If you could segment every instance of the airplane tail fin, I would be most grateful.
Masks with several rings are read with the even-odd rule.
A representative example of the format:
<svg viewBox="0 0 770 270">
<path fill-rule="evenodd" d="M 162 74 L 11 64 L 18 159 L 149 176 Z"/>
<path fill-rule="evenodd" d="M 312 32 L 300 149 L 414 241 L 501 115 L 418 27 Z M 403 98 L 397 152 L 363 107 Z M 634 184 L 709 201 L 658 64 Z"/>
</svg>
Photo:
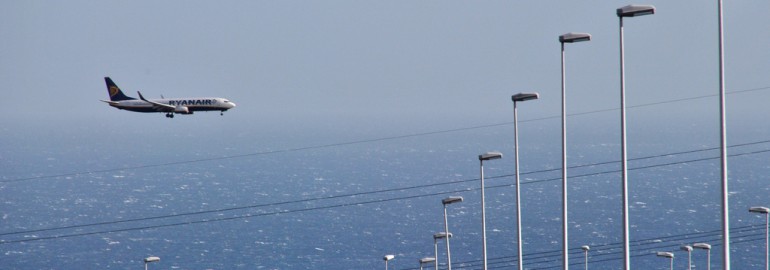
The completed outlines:
<svg viewBox="0 0 770 270">
<path fill-rule="evenodd" d="M 109 96 L 111 101 L 133 100 L 136 99 L 126 96 L 120 89 L 109 77 L 105 77 L 105 81 L 107 86 Z"/>
</svg>

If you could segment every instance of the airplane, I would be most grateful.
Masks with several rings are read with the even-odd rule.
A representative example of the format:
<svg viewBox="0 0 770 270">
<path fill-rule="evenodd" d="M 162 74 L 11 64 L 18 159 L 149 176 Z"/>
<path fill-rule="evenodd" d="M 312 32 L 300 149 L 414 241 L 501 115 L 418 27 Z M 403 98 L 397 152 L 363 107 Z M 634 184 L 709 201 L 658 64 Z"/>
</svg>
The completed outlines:
<svg viewBox="0 0 770 270">
<path fill-rule="evenodd" d="M 146 99 L 142 96 L 141 92 L 137 91 L 140 99 L 138 99 L 126 96 L 114 82 L 108 77 L 104 77 L 107 87 L 110 100 L 100 100 L 114 107 L 123 110 L 148 113 L 157 112 L 165 112 L 167 118 L 173 118 L 175 114 L 192 114 L 196 111 L 220 111 L 220 116 L 225 111 L 234 108 L 236 104 L 224 98 L 190 98 L 158 99 L 150 100 Z"/>
</svg>

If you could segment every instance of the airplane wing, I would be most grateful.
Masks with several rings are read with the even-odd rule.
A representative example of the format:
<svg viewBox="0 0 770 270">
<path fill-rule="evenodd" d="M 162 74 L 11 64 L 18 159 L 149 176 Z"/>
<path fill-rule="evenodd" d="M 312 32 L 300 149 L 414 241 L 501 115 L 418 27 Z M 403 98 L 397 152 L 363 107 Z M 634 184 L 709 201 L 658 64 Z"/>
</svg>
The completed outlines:
<svg viewBox="0 0 770 270">
<path fill-rule="evenodd" d="M 153 108 L 159 112 L 174 112 L 176 108 L 174 106 L 166 104 L 155 102 L 145 99 L 139 91 L 137 91 L 138 94 L 141 100 L 147 102 L 151 104 Z"/>
</svg>

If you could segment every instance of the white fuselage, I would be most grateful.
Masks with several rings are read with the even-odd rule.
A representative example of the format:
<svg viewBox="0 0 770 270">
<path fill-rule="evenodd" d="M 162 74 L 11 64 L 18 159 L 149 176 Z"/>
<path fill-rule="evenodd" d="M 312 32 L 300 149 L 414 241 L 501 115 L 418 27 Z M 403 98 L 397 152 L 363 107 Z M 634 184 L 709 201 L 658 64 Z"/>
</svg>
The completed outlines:
<svg viewBox="0 0 770 270">
<path fill-rule="evenodd" d="M 232 102 L 223 98 L 176 98 L 172 99 L 156 99 L 147 101 L 135 99 L 136 100 L 126 100 L 110 102 L 110 105 L 119 109 L 140 112 L 159 112 L 158 107 L 150 102 L 152 102 L 172 106 L 175 108 L 173 112 L 182 113 L 191 113 L 195 111 L 225 111 L 237 106 Z"/>
</svg>

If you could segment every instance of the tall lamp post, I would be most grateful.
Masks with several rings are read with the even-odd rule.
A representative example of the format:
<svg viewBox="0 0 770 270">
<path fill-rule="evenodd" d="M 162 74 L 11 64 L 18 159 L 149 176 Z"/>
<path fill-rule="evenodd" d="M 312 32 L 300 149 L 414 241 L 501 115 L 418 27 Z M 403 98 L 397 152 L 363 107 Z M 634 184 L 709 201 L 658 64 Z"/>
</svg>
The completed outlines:
<svg viewBox="0 0 770 270">
<path fill-rule="evenodd" d="M 432 257 L 424 257 L 426 258 L 422 258 L 419 260 L 420 266 L 420 270 L 423 270 L 423 266 L 424 264 L 433 262 L 435 265 L 436 259 Z"/>
<path fill-rule="evenodd" d="M 673 264 L 674 254 L 670 252 L 656 252 L 657 256 L 660 257 L 669 258 L 670 260 L 670 270 L 673 270 Z"/>
<path fill-rule="evenodd" d="M 566 143 L 567 139 L 566 134 L 566 86 L 565 63 L 565 43 L 572 43 L 586 41 L 590 41 L 591 35 L 587 33 L 574 33 L 572 32 L 559 36 L 559 40 L 561 45 L 561 82 L 562 106 L 561 110 L 562 130 L 562 237 L 562 247 L 563 269 L 567 270 L 569 268 L 568 241 L 568 206 L 567 169 L 567 149 Z"/>
<path fill-rule="evenodd" d="M 437 245 L 438 239 L 447 239 L 452 237 L 451 233 L 441 232 L 434 234 L 433 239 L 434 237 L 434 258 L 438 259 L 438 247 Z M 438 270 L 438 261 L 437 260 L 435 264 L 435 269 Z"/>
<path fill-rule="evenodd" d="M 498 159 L 502 158 L 502 154 L 499 152 L 488 152 L 478 156 L 480 163 L 480 171 L 481 193 L 481 201 L 482 235 L 482 246 L 483 266 L 483 270 L 487 270 L 487 250 L 486 237 L 485 214 L 485 203 L 484 178 L 483 161 Z"/>
<path fill-rule="evenodd" d="M 539 98 L 539 94 L 535 92 L 536 93 L 519 93 L 512 96 L 512 99 L 514 107 L 514 143 L 515 178 L 516 191 L 515 195 L 516 205 L 516 214 L 517 246 L 517 261 L 519 270 L 523 270 L 522 240 L 521 219 L 520 180 L 519 165 L 518 156 L 519 152 L 518 137 L 518 129 L 517 124 L 518 120 L 517 109 L 517 102 L 521 102 L 529 100 L 534 100 Z"/>
<path fill-rule="evenodd" d="M 385 270 L 388 270 L 388 263 L 389 261 L 394 259 L 396 257 L 393 255 L 385 255 L 383 258 L 383 259 L 385 262 Z"/>
<path fill-rule="evenodd" d="M 768 245 L 770 240 L 768 232 L 768 227 L 770 219 L 770 215 L 768 215 L 770 212 L 770 208 L 764 207 L 751 207 L 748 212 L 763 214 L 765 215 L 766 223 L 765 225 L 766 237 L 766 270 L 770 270 L 770 257 L 767 255 L 770 254 L 770 250 L 768 249 Z"/>
<path fill-rule="evenodd" d="M 588 270 L 588 253 L 590 249 L 591 248 L 587 245 L 585 245 L 581 246 L 581 248 L 584 252 L 585 270 Z"/>
<path fill-rule="evenodd" d="M 688 254 L 688 265 L 687 269 L 690 270 L 691 270 L 692 263 L 691 262 L 691 253 L 693 249 L 693 247 L 688 245 L 683 245 L 685 246 L 681 246 L 680 249 L 687 252 Z"/>
<path fill-rule="evenodd" d="M 144 259 L 144 262 L 145 270 L 148 270 L 148 264 L 154 262 L 159 262 L 160 260 L 160 258 L 158 257 L 152 256 Z"/>
<path fill-rule="evenodd" d="M 444 210 L 444 218 L 445 232 L 449 233 L 448 225 L 447 210 L 447 205 L 449 204 L 461 202 L 463 201 L 463 197 L 459 196 L 451 196 L 442 200 L 442 202 Z M 446 245 L 447 263 L 447 270 L 451 270 L 451 262 L 450 247 L 449 240 L 448 237 L 445 241 Z"/>
<path fill-rule="evenodd" d="M 730 270 L 730 256 L 729 211 L 729 199 L 728 182 L 727 159 L 726 119 L 726 99 L 724 63 L 724 49 L 722 0 L 718 0 L 718 13 L 719 65 L 719 73 L 720 127 L 720 160 L 721 166 L 720 170 L 721 180 L 721 187 L 722 217 L 721 224 L 722 222 L 723 265 L 723 270 Z"/>
<path fill-rule="evenodd" d="M 623 234 L 624 270 L 630 269 L 629 225 L 628 210 L 628 190 L 627 167 L 627 148 L 626 139 L 625 84 L 624 61 L 624 50 L 623 17 L 633 17 L 654 14 L 655 10 L 654 6 L 648 5 L 629 5 L 617 9 L 616 13 L 619 18 L 620 52 L 620 85 L 621 91 L 620 95 L 621 103 L 621 144 L 622 166 L 622 194 L 623 208 L 622 212 L 623 226 Z"/>
<path fill-rule="evenodd" d="M 695 243 L 691 246 L 696 249 L 702 249 L 707 251 L 707 270 L 710 270 L 710 257 L 711 245 L 706 243 Z"/>
</svg>

